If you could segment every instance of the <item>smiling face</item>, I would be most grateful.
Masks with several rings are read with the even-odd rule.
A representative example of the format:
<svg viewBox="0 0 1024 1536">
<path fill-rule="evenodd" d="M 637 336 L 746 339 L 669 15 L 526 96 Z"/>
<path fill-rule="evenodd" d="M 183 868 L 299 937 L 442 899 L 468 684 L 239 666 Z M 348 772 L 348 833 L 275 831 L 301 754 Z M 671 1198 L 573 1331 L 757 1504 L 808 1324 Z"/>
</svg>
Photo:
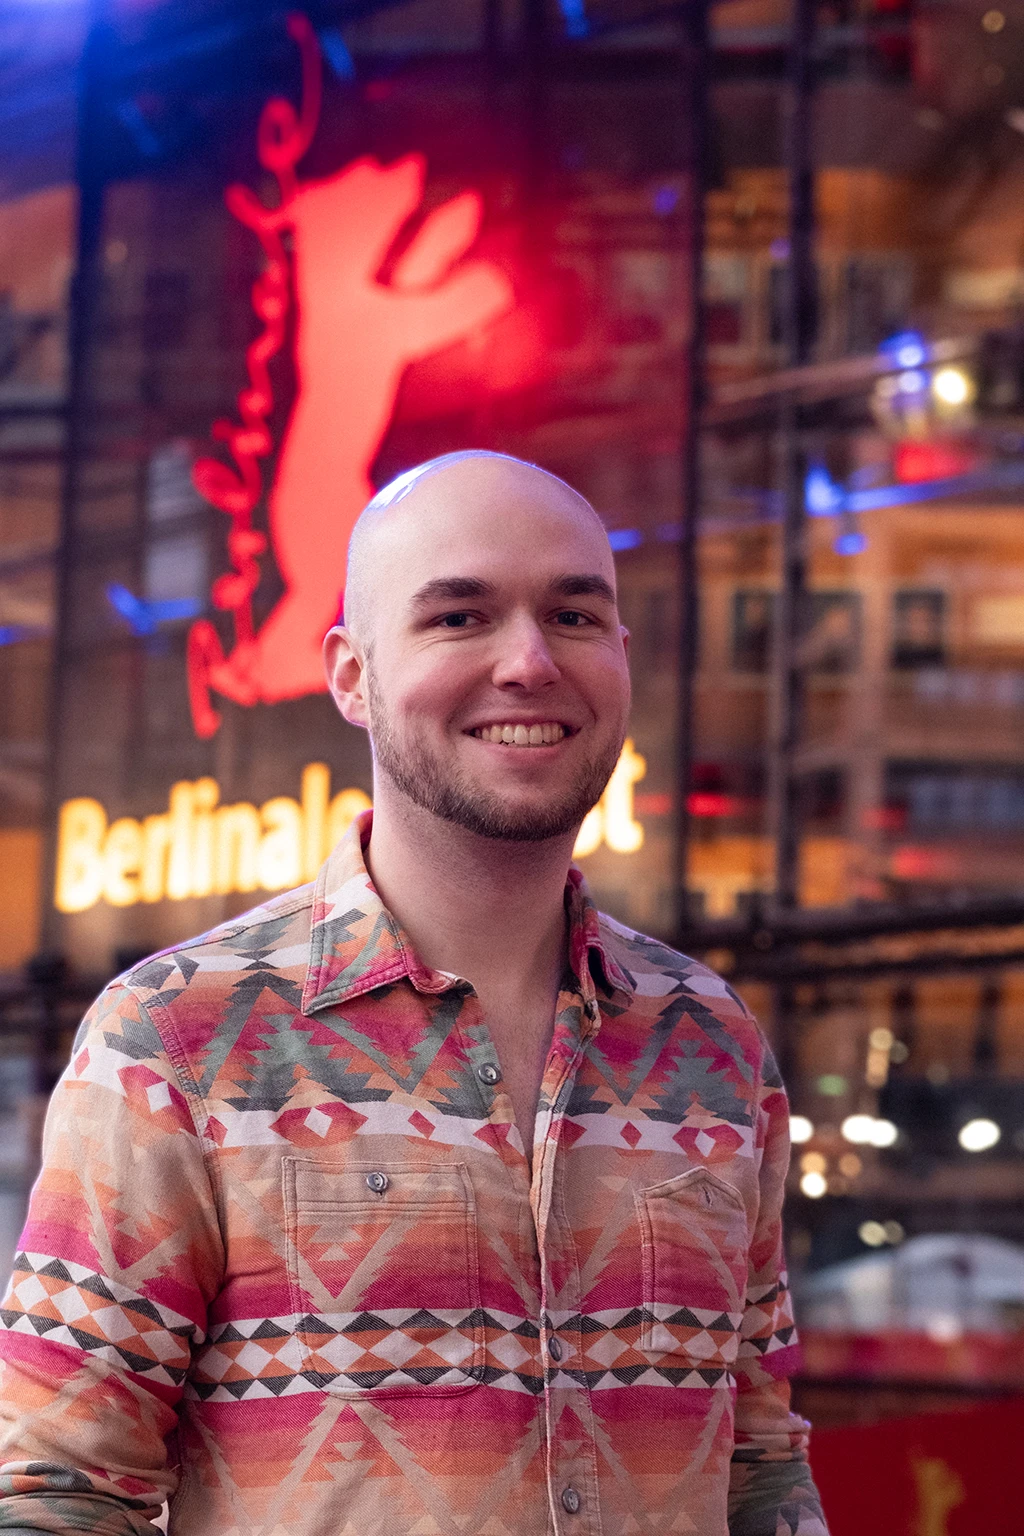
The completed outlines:
<svg viewBox="0 0 1024 1536">
<path fill-rule="evenodd" d="M 625 640 L 615 601 L 615 567 L 603 527 L 590 507 L 554 477 L 515 461 L 480 456 L 456 461 L 425 476 L 397 506 L 369 514 L 354 547 L 346 604 L 355 611 L 349 630 L 331 631 L 326 650 L 332 690 L 345 718 L 370 729 L 377 780 L 375 799 L 394 794 L 451 824 L 488 838 L 530 842 L 571 835 L 599 797 L 621 752 L 630 702 Z"/>
</svg>

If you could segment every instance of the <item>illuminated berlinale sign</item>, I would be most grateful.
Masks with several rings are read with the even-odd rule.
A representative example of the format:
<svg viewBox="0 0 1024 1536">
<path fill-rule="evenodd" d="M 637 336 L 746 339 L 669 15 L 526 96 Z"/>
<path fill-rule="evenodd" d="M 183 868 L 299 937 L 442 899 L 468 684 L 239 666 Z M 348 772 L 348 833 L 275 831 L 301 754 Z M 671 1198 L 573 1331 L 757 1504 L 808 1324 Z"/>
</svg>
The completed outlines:
<svg viewBox="0 0 1024 1536">
<path fill-rule="evenodd" d="M 105 808 L 94 798 L 79 798 L 66 801 L 60 808 L 55 903 L 65 914 L 84 911 L 103 899 L 114 907 L 237 892 L 284 889 L 314 878 L 326 854 L 370 800 L 363 790 L 348 788 L 331 798 L 329 768 L 316 762 L 302 770 L 301 801 L 287 796 L 274 797 L 258 807 L 248 802 L 220 805 L 220 787 L 212 777 L 172 785 L 167 811 L 140 819 L 124 816 L 109 823 Z"/>
<path fill-rule="evenodd" d="M 246 352 L 248 382 L 238 397 L 239 421 L 218 420 L 211 431 L 234 460 L 202 459 L 193 469 L 197 490 L 232 521 L 227 543 L 231 569 L 213 582 L 211 602 L 234 619 L 234 646 L 226 656 L 214 624 L 202 618 L 190 630 L 187 661 L 192 718 L 197 736 L 210 738 L 221 723 L 210 694 L 217 693 L 242 705 L 270 703 L 325 691 L 320 642 L 338 614 L 350 532 L 373 488 L 368 475 L 389 424 L 403 371 L 409 364 L 477 333 L 513 304 L 512 288 L 500 270 L 485 260 L 462 260 L 476 238 L 482 214 L 480 194 L 469 191 L 433 209 L 394 261 L 386 282 L 379 274 L 399 236 L 422 203 L 425 168 L 420 156 L 409 156 L 386 166 L 364 157 L 324 180 L 299 183 L 295 169 L 311 145 L 320 112 L 321 60 L 315 34 L 307 18 L 293 14 L 287 23 L 302 55 L 302 100 L 298 112 L 283 98 L 267 102 L 258 128 L 258 160 L 278 180 L 278 204 L 269 208 L 243 185 L 228 188 L 227 207 L 260 240 L 266 264 L 252 291 L 253 308 L 263 328 Z M 252 520 L 264 490 L 260 463 L 275 447 L 267 422 L 273 403 L 268 363 L 285 343 L 294 289 L 296 398 L 283 440 L 269 499 L 270 542 L 285 592 L 258 631 L 251 606 L 267 541 Z"/>
<path fill-rule="evenodd" d="M 633 741 L 627 738 L 615 768 L 600 800 L 583 821 L 573 852 L 574 859 L 585 857 L 595 851 L 603 841 L 613 852 L 630 853 L 640 850 L 644 840 L 644 829 L 634 816 L 634 785 L 646 774 L 646 759 L 635 751 Z"/>
<path fill-rule="evenodd" d="M 220 787 L 212 777 L 172 785 L 167 811 L 142 818 L 122 817 L 111 822 L 101 802 L 87 796 L 63 803 L 59 818 L 55 907 L 64 914 L 83 912 L 102 900 L 114 906 L 288 888 L 314 878 L 325 856 L 371 801 L 362 789 L 348 788 L 331 797 L 329 768 L 313 762 L 302 771 L 300 800 L 278 795 L 258 807 L 248 802 L 220 805 Z M 604 794 L 584 822 L 574 850 L 577 859 L 593 852 L 603 842 L 616 853 L 634 852 L 643 845 L 643 828 L 634 818 L 633 785 L 645 774 L 645 762 L 628 739 Z"/>
</svg>

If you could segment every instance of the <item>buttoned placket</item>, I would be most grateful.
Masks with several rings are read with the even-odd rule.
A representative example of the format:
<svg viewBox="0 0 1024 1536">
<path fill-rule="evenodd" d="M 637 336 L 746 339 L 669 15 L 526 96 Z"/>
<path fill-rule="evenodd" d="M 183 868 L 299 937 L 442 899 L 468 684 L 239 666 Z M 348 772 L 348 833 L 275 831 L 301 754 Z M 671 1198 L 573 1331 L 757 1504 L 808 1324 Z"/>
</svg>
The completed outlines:
<svg viewBox="0 0 1024 1536">
<path fill-rule="evenodd" d="M 535 1124 L 532 1177 L 529 1198 L 540 1283 L 540 1315 L 537 1319 L 539 1360 L 543 1381 L 544 1434 L 550 1529 L 558 1536 L 601 1536 L 596 1453 L 596 1439 L 590 1389 L 579 1366 L 579 1311 L 581 1288 L 572 1232 L 562 1209 L 560 1187 L 564 1172 L 560 1143 L 566 1109 L 586 1043 L 600 1028 L 600 1010 L 588 975 L 583 990 L 561 991 L 556 1009 L 556 1025 L 542 1077 L 541 1091 L 546 1107 L 538 1112 Z M 502 1078 L 496 1048 L 480 1015 L 471 1029 L 460 1019 L 486 1119 L 496 1120 L 496 1093 Z M 560 1299 L 556 1314 L 552 1313 L 552 1258 L 558 1245 L 569 1248 L 571 1263 L 562 1266 L 572 1277 Z M 585 1435 L 570 1447 L 558 1430 L 562 1416 L 570 1407 Z M 480 1007 L 472 985 L 462 979 L 446 977 L 476 1009 Z M 575 1013 L 576 1025 L 571 1042 L 558 1022 Z M 557 1325 L 563 1316 L 568 1327 Z"/>
<path fill-rule="evenodd" d="M 581 1284 L 573 1234 L 564 1211 L 561 1186 L 565 1173 L 562 1144 L 565 1113 L 586 1042 L 598 1029 L 601 1015 L 595 998 L 577 992 L 570 997 L 561 993 L 556 1019 L 556 1028 L 541 1084 L 546 1107 L 538 1114 L 535 1130 L 531 1202 L 539 1254 L 541 1291 L 540 1344 L 543 1373 L 547 1484 L 552 1528 L 560 1536 L 598 1536 L 601 1530 L 594 1419 L 589 1386 L 581 1369 L 579 1323 Z M 570 1408 L 583 1435 L 568 1445 L 561 1419 Z M 563 1261 L 559 1268 L 568 1278 L 560 1296 L 554 1297 L 552 1261 L 560 1251 Z M 574 1009 L 578 1026 L 571 1044 L 559 1024 Z"/>
</svg>

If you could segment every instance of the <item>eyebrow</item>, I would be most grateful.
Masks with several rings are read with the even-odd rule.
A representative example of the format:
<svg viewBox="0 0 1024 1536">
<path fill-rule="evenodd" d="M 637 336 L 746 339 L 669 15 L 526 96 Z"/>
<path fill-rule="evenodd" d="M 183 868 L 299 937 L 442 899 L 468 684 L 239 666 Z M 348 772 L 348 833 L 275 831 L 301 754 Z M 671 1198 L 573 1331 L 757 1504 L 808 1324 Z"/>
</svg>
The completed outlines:
<svg viewBox="0 0 1024 1536">
<path fill-rule="evenodd" d="M 411 605 L 416 609 L 423 609 L 441 602 L 466 600 L 493 597 L 497 590 L 493 583 L 474 577 L 435 578 L 425 584 L 412 596 Z M 608 581 L 598 574 L 567 574 L 550 582 L 549 591 L 553 596 L 564 598 L 588 596 L 596 596 L 614 605 L 616 601 L 614 590 Z"/>
<path fill-rule="evenodd" d="M 411 604 L 414 608 L 422 609 L 440 602 L 489 597 L 494 595 L 496 590 L 492 584 L 479 578 L 465 577 L 435 578 L 424 584 L 412 597 Z"/>
<path fill-rule="evenodd" d="M 614 605 L 616 601 L 615 593 L 609 582 L 603 577 L 597 574 L 565 575 L 552 582 L 550 590 L 556 595 L 563 597 L 590 596 L 599 597 Z"/>
</svg>

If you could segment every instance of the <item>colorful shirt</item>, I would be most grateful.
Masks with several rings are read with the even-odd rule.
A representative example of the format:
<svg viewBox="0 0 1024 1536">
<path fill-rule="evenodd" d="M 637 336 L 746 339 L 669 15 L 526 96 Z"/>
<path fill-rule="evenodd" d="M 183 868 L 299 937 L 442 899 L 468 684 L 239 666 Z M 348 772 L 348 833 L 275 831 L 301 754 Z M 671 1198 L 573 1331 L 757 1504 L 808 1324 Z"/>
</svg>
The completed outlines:
<svg viewBox="0 0 1024 1536">
<path fill-rule="evenodd" d="M 825 1527 L 805 1456 L 807 1427 L 787 1406 L 795 1343 L 781 1250 L 780 1210 L 788 1153 L 788 1105 L 764 1039 L 734 992 L 706 968 L 596 913 L 576 870 L 566 886 L 570 945 L 538 1107 L 531 1176 L 486 1023 L 468 982 L 423 966 L 373 889 L 361 855 L 366 819 L 334 851 L 314 883 L 141 964 L 108 986 L 85 1020 L 48 1115 L 43 1165 L 0 1319 L 4 1448 L 0 1485 L 0 1530 L 141 1534 L 169 1498 L 171 1531 L 193 1536 L 623 1536 L 654 1531 L 714 1536 L 824 1536 Z"/>
</svg>

